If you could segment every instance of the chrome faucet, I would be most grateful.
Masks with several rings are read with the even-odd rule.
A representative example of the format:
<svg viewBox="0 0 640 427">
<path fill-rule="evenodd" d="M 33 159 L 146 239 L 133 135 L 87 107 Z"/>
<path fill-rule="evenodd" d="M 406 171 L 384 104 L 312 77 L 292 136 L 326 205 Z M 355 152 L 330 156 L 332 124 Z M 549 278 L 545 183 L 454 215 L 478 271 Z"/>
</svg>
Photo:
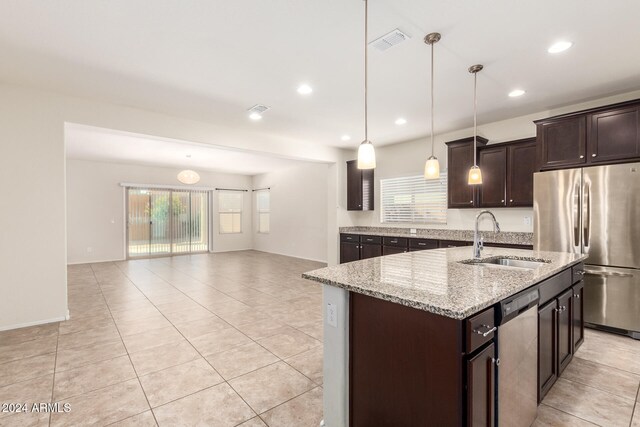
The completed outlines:
<svg viewBox="0 0 640 427">
<path fill-rule="evenodd" d="M 474 247 L 474 259 L 478 259 L 481 257 L 481 253 L 484 246 L 483 239 L 482 237 L 479 237 L 479 233 L 478 228 L 480 218 L 485 214 L 489 214 L 492 219 L 494 228 L 494 232 L 500 232 L 500 228 L 495 216 L 491 211 L 487 210 L 483 210 L 477 214 L 475 221 L 474 236 L 473 249 Z"/>
</svg>

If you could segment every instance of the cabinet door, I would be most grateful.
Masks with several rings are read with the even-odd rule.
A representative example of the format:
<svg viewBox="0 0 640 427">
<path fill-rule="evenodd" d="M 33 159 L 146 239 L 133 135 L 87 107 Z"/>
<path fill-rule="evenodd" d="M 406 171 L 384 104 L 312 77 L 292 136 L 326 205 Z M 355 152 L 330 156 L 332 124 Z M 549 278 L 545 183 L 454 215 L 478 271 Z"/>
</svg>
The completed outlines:
<svg viewBox="0 0 640 427">
<path fill-rule="evenodd" d="M 475 186 L 468 185 L 468 172 L 473 163 L 473 143 L 463 143 L 459 144 L 452 144 L 448 146 L 448 208 L 469 208 L 474 207 L 475 196 Z"/>
<path fill-rule="evenodd" d="M 382 255 L 389 255 L 407 252 L 407 249 L 402 247 L 388 246 L 383 246 L 382 249 Z"/>
<path fill-rule="evenodd" d="M 363 210 L 362 204 L 363 196 L 362 187 L 362 171 L 357 168 L 357 160 L 347 161 L 347 210 Z"/>
<path fill-rule="evenodd" d="M 559 120 L 539 123 L 537 126 L 537 139 L 540 163 L 541 168 L 557 168 L 583 165 L 586 161 L 586 137 L 585 133 L 586 119 L 583 115 Z"/>
<path fill-rule="evenodd" d="M 357 243 L 352 243 L 342 242 L 340 245 L 340 263 L 346 263 L 359 260 L 360 258 L 360 245 Z"/>
<path fill-rule="evenodd" d="M 467 361 L 467 394 L 468 416 L 467 425 L 476 427 L 481 426 L 494 426 L 495 420 L 495 345 L 492 343 L 474 357 Z"/>
<path fill-rule="evenodd" d="M 507 194 L 506 203 L 508 207 L 533 206 L 533 178 L 536 167 L 536 144 L 535 139 L 531 139 L 530 141 L 511 145 L 507 147 L 507 180 L 506 184 Z"/>
<path fill-rule="evenodd" d="M 360 244 L 360 255 L 361 253 L 360 259 L 365 259 L 382 256 L 382 246 L 379 244 Z"/>
<path fill-rule="evenodd" d="M 557 301 L 554 299 L 538 310 L 538 402 L 540 402 L 555 382 L 558 376 L 556 359 L 557 351 Z"/>
<path fill-rule="evenodd" d="M 506 206 L 506 181 L 507 147 L 502 146 L 498 147 L 485 147 L 478 151 L 478 164 L 482 171 L 483 183 L 479 187 L 478 191 L 480 207 L 501 207 Z"/>
<path fill-rule="evenodd" d="M 572 305 L 573 299 L 573 289 L 569 289 L 557 297 L 558 303 L 558 314 L 557 318 L 558 324 L 558 375 L 561 374 L 572 359 L 573 341 L 572 335 L 573 325 L 572 315 L 573 309 Z"/>
<path fill-rule="evenodd" d="M 573 291 L 572 313 L 573 329 L 572 333 L 573 335 L 573 354 L 584 341 L 584 300 L 583 296 L 584 286 L 584 282 L 580 281 L 572 287 Z"/>
<path fill-rule="evenodd" d="M 640 157 L 640 107 L 632 107 L 630 108 L 625 108 L 593 114 L 589 116 L 589 126 L 587 132 L 587 137 L 590 159 L 590 163 L 606 162 Z"/>
</svg>

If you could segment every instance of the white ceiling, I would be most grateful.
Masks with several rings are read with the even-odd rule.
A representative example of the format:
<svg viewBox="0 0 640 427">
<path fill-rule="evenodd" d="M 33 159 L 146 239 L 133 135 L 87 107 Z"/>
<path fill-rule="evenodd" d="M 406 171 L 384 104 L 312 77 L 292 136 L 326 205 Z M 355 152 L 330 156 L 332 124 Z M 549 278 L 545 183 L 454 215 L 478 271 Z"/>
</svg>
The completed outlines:
<svg viewBox="0 0 640 427">
<path fill-rule="evenodd" d="M 249 175 L 255 175 L 302 164 L 300 161 L 276 157 L 244 150 L 231 150 L 206 144 L 189 142 L 109 130 L 70 123 L 66 123 L 65 131 L 66 154 L 68 158 L 124 163 L 194 169 L 198 171 L 204 170 Z"/>
<path fill-rule="evenodd" d="M 363 0 L 143 0 L 5 0 L 0 3 L 0 79 L 220 124 L 237 130 L 246 139 L 257 133 L 270 137 L 335 146 L 356 146 L 362 137 L 363 55 Z M 489 122 L 640 88 L 640 24 L 640 1 L 564 0 L 512 1 L 370 0 L 370 41 L 397 27 L 413 38 L 384 52 L 370 51 L 370 138 L 377 144 L 397 142 L 429 134 L 428 85 L 429 48 L 421 41 L 426 32 L 439 31 L 444 37 L 436 46 L 436 133 L 469 127 L 472 122 L 472 78 L 466 68 L 478 62 L 486 65 L 479 77 L 479 123 Z M 245 110 L 258 102 L 273 107 L 259 123 L 247 119 Z M 573 48 L 563 54 L 549 55 L 545 49 L 560 38 L 575 42 Z M 304 98 L 295 92 L 300 82 L 312 84 L 314 93 Z M 508 98 L 507 93 L 517 87 L 528 92 L 521 98 Z M 393 124 L 400 115 L 409 121 L 404 127 Z M 353 136 L 349 143 L 339 140 L 344 132 Z"/>
</svg>

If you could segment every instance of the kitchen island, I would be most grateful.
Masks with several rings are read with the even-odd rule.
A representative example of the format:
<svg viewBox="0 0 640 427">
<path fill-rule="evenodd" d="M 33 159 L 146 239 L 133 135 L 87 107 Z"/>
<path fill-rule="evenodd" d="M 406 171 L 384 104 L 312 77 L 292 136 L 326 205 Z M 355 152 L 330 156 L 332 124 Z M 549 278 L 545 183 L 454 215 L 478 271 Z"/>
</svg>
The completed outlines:
<svg viewBox="0 0 640 427">
<path fill-rule="evenodd" d="M 515 259 L 535 259 L 541 263 L 532 269 L 503 267 L 489 264 L 465 264 L 472 258 L 472 250 L 464 247 L 421 251 L 380 257 L 325 268 L 306 273 L 302 277 L 324 284 L 324 407 L 325 425 L 329 427 L 384 425 L 402 426 L 431 425 L 495 425 L 495 363 L 500 358 L 497 327 L 500 315 L 496 309 L 504 301 L 523 291 L 535 289 L 539 299 L 539 316 L 545 316 L 547 307 L 552 307 L 554 315 L 549 325 L 546 317 L 538 318 L 536 345 L 538 349 L 538 401 L 547 392 L 567 362 L 564 352 L 572 355 L 582 336 L 581 306 L 566 299 L 567 292 L 579 292 L 583 255 L 500 248 L 486 248 L 481 259 L 488 261 L 497 257 Z"/>
</svg>

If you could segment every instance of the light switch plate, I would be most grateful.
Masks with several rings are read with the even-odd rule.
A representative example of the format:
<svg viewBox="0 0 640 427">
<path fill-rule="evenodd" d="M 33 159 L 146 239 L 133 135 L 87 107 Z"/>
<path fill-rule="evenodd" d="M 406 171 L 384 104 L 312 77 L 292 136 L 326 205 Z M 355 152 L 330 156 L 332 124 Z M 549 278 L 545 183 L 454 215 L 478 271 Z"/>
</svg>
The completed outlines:
<svg viewBox="0 0 640 427">
<path fill-rule="evenodd" d="M 337 327 L 337 308 L 336 304 L 332 303 L 327 303 L 327 322 L 330 326 L 335 327 Z"/>
<path fill-rule="evenodd" d="M 532 224 L 532 217 L 528 216 L 524 216 L 523 219 L 523 221 L 524 225 L 529 226 L 533 225 Z"/>
</svg>

